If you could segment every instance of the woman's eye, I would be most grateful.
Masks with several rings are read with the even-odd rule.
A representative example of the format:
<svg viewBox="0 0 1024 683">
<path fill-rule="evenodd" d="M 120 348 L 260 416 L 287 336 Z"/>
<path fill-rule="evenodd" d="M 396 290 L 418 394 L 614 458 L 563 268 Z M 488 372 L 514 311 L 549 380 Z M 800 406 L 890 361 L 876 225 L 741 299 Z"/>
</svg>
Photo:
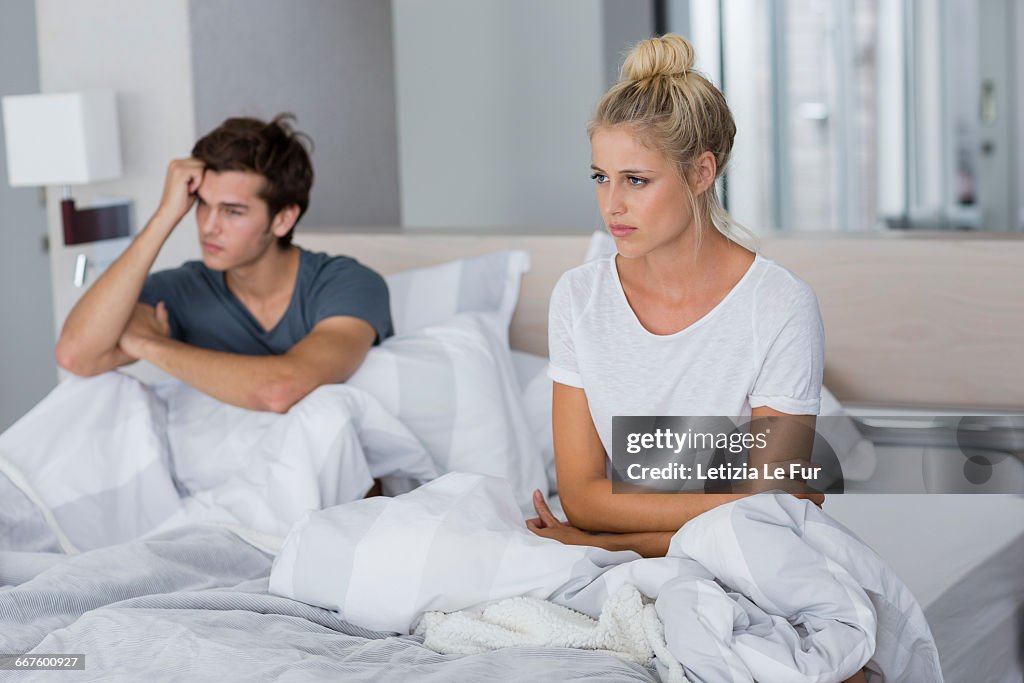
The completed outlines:
<svg viewBox="0 0 1024 683">
<path fill-rule="evenodd" d="M 606 182 L 608 178 L 604 175 L 599 173 L 594 173 L 591 175 L 591 179 L 596 181 L 598 185 Z"/>
<path fill-rule="evenodd" d="M 637 187 L 641 187 L 646 185 L 648 181 L 644 178 L 633 176 L 629 176 L 628 181 L 632 186 Z"/>
</svg>

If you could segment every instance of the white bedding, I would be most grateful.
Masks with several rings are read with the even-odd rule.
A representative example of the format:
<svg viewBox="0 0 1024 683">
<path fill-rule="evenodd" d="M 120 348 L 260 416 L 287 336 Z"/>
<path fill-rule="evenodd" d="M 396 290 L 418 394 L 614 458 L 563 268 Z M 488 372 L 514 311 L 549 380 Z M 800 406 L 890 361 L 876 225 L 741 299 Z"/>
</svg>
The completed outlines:
<svg viewBox="0 0 1024 683">
<path fill-rule="evenodd" d="M 634 553 L 565 545 L 533 535 L 523 525 L 511 490 L 502 479 L 451 473 L 399 498 L 362 500 L 307 515 L 291 532 L 271 571 L 270 592 L 338 611 L 343 618 L 363 627 L 409 633 L 425 612 L 468 609 L 517 596 L 543 597 L 597 619 L 607 599 L 629 584 L 653 600 L 664 627 L 667 650 L 694 681 L 754 681 L 786 683 L 842 681 L 867 664 L 870 681 L 942 681 L 933 641 L 919 606 L 891 570 L 856 538 L 813 505 L 789 496 L 754 496 L 719 507 L 689 522 L 674 536 L 667 558 L 642 559 Z M 665 675 L 672 662 L 659 659 L 659 670 Z"/>
<path fill-rule="evenodd" d="M 863 539 L 893 568 L 922 605 L 934 631 L 947 682 L 953 683 L 1024 683 L 1024 657 L 1020 654 L 1024 636 L 1024 621 L 1020 617 L 1024 604 L 1024 497 L 1009 495 L 974 495 L 924 494 L 922 478 L 922 494 L 848 494 L 828 496 L 824 509 Z M 844 458 L 844 474 L 854 472 L 852 490 L 858 488 L 857 480 L 875 476 L 873 487 L 885 482 L 891 468 L 920 472 L 924 448 L 909 446 L 870 446 L 856 436 L 854 426 L 832 422 L 843 430 L 829 439 Z M 513 352 L 531 426 L 546 456 L 554 492 L 553 451 L 550 444 L 550 382 L 544 382 L 545 359 L 536 355 Z M 823 409 L 836 416 L 844 410 L 830 395 L 824 395 Z M 860 407 L 857 415 L 883 415 L 907 412 Z M 564 519 L 556 494 L 548 501 L 555 513 Z M 912 478 L 900 477 L 903 486 Z"/>
<path fill-rule="evenodd" d="M 396 476 L 425 482 L 438 474 L 421 442 L 369 394 L 344 385 L 321 386 L 284 415 L 253 412 L 225 405 L 181 384 L 158 391 L 124 374 L 112 372 L 92 378 L 66 380 L 28 414 L 0 436 L 0 470 L 39 507 L 69 553 L 128 541 L 146 534 L 194 522 L 208 522 L 236 527 L 262 548 L 274 549 L 302 513 L 363 497 L 375 478 Z"/>
<path fill-rule="evenodd" d="M 848 526 L 887 561 L 920 601 L 935 637 L 947 683 L 1023 683 L 1024 661 L 1021 648 L 1024 641 L 1024 514 L 1024 496 L 931 494 L 931 495 L 851 494 L 828 497 L 824 509 Z"/>
</svg>

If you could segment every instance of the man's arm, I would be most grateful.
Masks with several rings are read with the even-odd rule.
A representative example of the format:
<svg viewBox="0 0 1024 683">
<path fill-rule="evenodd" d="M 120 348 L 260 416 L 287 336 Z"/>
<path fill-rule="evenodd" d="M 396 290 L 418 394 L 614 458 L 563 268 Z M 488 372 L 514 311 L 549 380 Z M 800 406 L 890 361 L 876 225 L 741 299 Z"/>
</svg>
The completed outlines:
<svg viewBox="0 0 1024 683">
<path fill-rule="evenodd" d="M 193 159 L 173 160 L 168 169 L 164 190 L 159 209 L 147 225 L 137 236 L 122 255 L 108 268 L 75 305 L 65 322 L 55 350 L 55 357 L 61 367 L 75 374 L 87 376 L 96 375 L 137 359 L 119 348 L 119 341 L 133 315 L 137 312 L 143 314 L 138 298 L 150 270 L 165 241 L 195 201 L 195 193 L 203 178 L 203 163 Z"/>
<path fill-rule="evenodd" d="M 368 322 L 354 317 L 337 316 L 324 319 L 315 326 L 306 337 L 284 354 L 273 356 L 252 356 L 202 349 L 168 338 L 166 311 L 163 306 L 147 307 L 146 317 L 135 318 L 121 339 L 121 347 L 128 356 L 144 359 L 215 399 L 246 409 L 284 413 L 318 386 L 346 381 L 359 367 L 376 338 L 376 332 Z"/>
</svg>

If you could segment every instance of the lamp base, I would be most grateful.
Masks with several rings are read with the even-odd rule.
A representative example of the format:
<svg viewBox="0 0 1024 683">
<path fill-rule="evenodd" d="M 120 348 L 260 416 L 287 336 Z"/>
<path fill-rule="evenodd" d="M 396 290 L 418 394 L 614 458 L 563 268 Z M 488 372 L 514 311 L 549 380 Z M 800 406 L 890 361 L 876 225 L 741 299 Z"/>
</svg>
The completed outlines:
<svg viewBox="0 0 1024 683">
<path fill-rule="evenodd" d="M 130 236 L 131 224 L 131 203 L 127 201 L 120 203 L 79 210 L 75 207 L 74 198 L 65 198 L 61 203 L 63 221 L 64 245 L 72 245 Z"/>
</svg>

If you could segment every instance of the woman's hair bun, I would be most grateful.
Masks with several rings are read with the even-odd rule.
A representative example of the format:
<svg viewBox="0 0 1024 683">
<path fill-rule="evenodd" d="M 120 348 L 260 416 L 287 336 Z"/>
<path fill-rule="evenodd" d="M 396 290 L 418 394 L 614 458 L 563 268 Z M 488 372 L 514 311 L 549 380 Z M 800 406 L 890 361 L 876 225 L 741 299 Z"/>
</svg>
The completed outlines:
<svg viewBox="0 0 1024 683">
<path fill-rule="evenodd" d="M 676 34 L 665 34 L 665 35 L 648 39 L 637 44 L 626 58 L 621 71 L 621 80 L 636 81 L 662 76 L 669 77 L 682 77 L 694 66 L 694 51 L 690 41 Z"/>
</svg>

